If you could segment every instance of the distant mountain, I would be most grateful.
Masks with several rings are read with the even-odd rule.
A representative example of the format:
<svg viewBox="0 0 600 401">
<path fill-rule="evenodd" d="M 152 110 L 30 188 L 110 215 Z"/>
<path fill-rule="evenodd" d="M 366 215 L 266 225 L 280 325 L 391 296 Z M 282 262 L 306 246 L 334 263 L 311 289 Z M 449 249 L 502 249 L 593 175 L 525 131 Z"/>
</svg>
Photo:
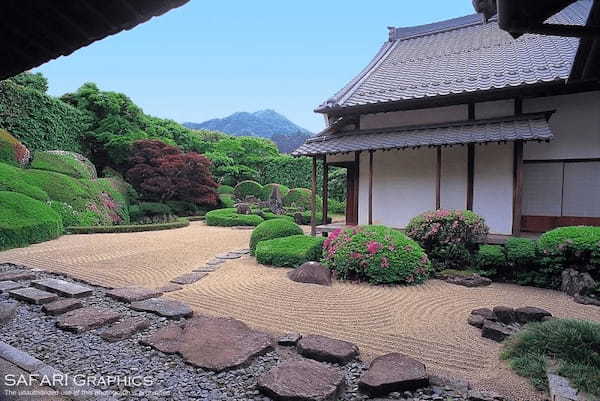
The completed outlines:
<svg viewBox="0 0 600 401">
<path fill-rule="evenodd" d="M 218 131 L 237 136 L 254 136 L 272 139 L 278 146 L 281 152 L 288 153 L 294 150 L 304 142 L 313 133 L 295 124 L 284 116 L 272 110 L 262 110 L 253 113 L 243 112 L 238 112 L 221 119 L 214 119 L 199 123 L 187 122 L 182 125 L 192 129 L 202 129 Z"/>
</svg>

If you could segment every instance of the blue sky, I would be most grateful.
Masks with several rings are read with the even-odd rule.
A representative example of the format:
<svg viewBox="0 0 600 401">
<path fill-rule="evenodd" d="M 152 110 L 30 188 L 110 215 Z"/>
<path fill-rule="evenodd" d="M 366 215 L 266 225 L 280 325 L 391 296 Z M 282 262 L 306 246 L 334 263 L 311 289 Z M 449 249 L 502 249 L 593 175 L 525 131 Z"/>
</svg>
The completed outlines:
<svg viewBox="0 0 600 401">
<path fill-rule="evenodd" d="M 383 0 L 363 1 L 359 0 L 247 1 L 242 0 L 226 1 L 191 0 L 188 4 L 133 29 L 95 43 L 68 56 L 50 62 L 35 70 L 43 72 L 50 80 L 50 94 L 57 95 L 76 90 L 83 82 L 94 81 L 103 89 L 127 93 L 147 113 L 181 122 L 188 121 L 201 122 L 210 118 L 223 117 L 237 111 L 253 111 L 269 108 L 279 111 L 298 124 L 314 132 L 323 128 L 323 118 L 312 110 L 343 86 L 367 64 L 387 37 L 387 26 L 413 26 L 473 13 L 471 0 Z"/>
</svg>

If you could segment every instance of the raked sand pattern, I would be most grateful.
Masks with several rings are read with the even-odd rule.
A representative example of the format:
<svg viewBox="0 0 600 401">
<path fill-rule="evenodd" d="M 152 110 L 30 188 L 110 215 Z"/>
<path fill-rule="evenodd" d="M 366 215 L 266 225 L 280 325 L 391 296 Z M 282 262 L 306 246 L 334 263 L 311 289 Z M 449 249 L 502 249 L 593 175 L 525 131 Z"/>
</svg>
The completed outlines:
<svg viewBox="0 0 600 401">
<path fill-rule="evenodd" d="M 320 334 L 354 342 L 360 347 L 363 360 L 390 352 L 401 352 L 421 360 L 427 365 L 430 372 L 469 380 L 475 387 L 495 391 L 523 401 L 543 399 L 526 381 L 512 373 L 498 357 L 501 345 L 480 337 L 480 331 L 466 324 L 466 319 L 471 309 L 498 305 L 543 307 L 559 317 L 579 318 L 600 321 L 600 308 L 576 304 L 568 297 L 558 292 L 498 283 L 486 288 L 466 288 L 435 280 L 413 287 L 378 287 L 339 282 L 330 287 L 294 283 L 285 277 L 288 269 L 269 268 L 257 264 L 253 258 L 246 256 L 239 259 L 228 261 L 206 277 L 166 296 L 186 302 L 199 313 L 235 317 L 256 328 L 276 333 L 291 331 Z M 208 227 L 199 221 L 183 229 L 145 233 L 65 236 L 53 241 L 21 249 L 0 252 L 0 262 L 20 263 L 31 267 L 68 273 L 74 277 L 108 287 L 135 285 L 158 287 L 165 285 L 173 278 L 202 266 L 217 254 L 247 247 L 251 231 Z"/>
</svg>

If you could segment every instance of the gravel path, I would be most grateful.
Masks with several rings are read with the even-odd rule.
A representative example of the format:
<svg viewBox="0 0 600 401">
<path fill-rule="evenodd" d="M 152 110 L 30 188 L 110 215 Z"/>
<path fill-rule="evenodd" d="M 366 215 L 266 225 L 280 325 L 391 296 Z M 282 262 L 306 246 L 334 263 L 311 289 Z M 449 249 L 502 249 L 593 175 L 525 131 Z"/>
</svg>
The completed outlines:
<svg viewBox="0 0 600 401">
<path fill-rule="evenodd" d="M 198 313 L 235 317 L 257 329 L 278 333 L 293 331 L 309 334 L 320 334 L 357 343 L 365 360 L 390 352 L 401 352 L 423 361 L 432 373 L 468 380 L 476 388 L 498 392 L 516 400 L 530 401 L 544 399 L 526 381 L 512 373 L 498 357 L 502 346 L 480 337 L 480 331 L 465 323 L 470 311 L 476 308 L 503 305 L 514 307 L 533 306 L 544 308 L 556 316 L 600 321 L 600 308 L 575 304 L 571 298 L 559 292 L 497 283 L 485 288 L 465 288 L 434 280 L 416 287 L 376 287 L 339 282 L 328 288 L 291 282 L 286 276 L 287 269 L 277 269 L 260 266 L 250 256 L 228 261 L 200 281 L 165 296 L 188 303 Z M 113 287 L 136 284 L 148 287 L 157 287 L 167 284 L 170 279 L 199 267 L 219 253 L 247 247 L 251 231 L 209 227 L 199 222 L 182 229 L 151 233 L 113 234 L 66 236 L 54 241 L 0 253 L 0 261 L 19 263 L 34 267 L 64 272 L 96 284 Z"/>
</svg>

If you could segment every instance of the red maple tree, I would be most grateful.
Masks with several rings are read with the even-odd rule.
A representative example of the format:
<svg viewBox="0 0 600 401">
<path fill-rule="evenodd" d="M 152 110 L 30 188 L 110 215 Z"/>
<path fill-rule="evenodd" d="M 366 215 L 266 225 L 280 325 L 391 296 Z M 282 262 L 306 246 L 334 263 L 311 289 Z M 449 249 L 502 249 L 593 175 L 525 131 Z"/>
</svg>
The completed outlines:
<svg viewBox="0 0 600 401">
<path fill-rule="evenodd" d="M 132 151 L 129 161 L 131 166 L 126 173 L 127 179 L 144 198 L 162 202 L 170 200 L 178 200 L 213 206 L 217 204 L 218 198 L 216 191 L 217 186 L 210 171 L 210 161 L 204 156 L 194 152 L 184 153 L 176 147 L 169 145 L 157 140 L 141 140 L 135 142 L 132 147 Z"/>
</svg>

